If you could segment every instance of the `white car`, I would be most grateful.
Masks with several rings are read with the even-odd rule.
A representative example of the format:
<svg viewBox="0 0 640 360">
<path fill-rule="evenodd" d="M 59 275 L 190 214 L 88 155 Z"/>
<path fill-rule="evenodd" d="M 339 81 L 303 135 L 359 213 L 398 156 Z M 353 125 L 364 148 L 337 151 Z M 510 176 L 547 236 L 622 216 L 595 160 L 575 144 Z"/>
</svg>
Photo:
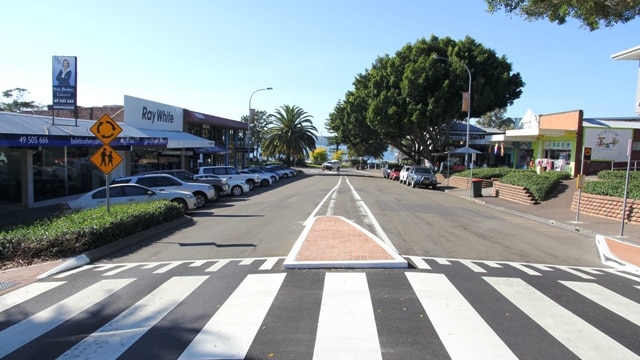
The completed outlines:
<svg viewBox="0 0 640 360">
<path fill-rule="evenodd" d="M 202 166 L 197 169 L 197 175 L 203 175 L 207 174 L 212 175 L 216 175 L 220 177 L 226 178 L 228 182 L 232 180 L 236 180 L 239 179 L 246 182 L 250 187 L 251 191 L 259 180 L 257 174 L 244 174 L 242 173 L 234 167 L 230 166 Z"/>
<path fill-rule="evenodd" d="M 256 183 L 254 183 L 262 187 L 266 187 L 270 185 L 275 181 L 272 179 L 270 174 L 267 174 L 263 172 L 253 172 L 246 170 L 240 170 L 240 173 L 243 174 L 255 175 L 257 176 Z"/>
<path fill-rule="evenodd" d="M 155 190 L 178 190 L 191 192 L 195 197 L 197 201 L 198 207 L 203 207 L 208 201 L 215 201 L 216 197 L 216 191 L 211 184 L 197 183 L 187 183 L 173 176 L 165 174 L 151 174 L 147 175 L 141 175 L 118 178 L 112 181 L 111 184 L 134 183 L 140 185 L 142 185 Z"/>
<path fill-rule="evenodd" d="M 229 189 L 220 194 L 225 196 L 229 195 L 234 196 L 239 196 L 250 191 L 251 187 L 244 181 L 240 179 L 227 179 L 227 184 L 229 184 Z M 202 174 L 200 175 L 194 175 L 194 179 L 201 180 L 220 178 L 219 176 L 210 174 Z"/>
<path fill-rule="evenodd" d="M 407 177 L 413 166 L 405 165 L 400 172 L 399 177 L 399 183 L 402 184 L 407 184 Z"/>
<path fill-rule="evenodd" d="M 114 205 L 118 204 L 166 200 L 179 204 L 185 212 L 196 209 L 197 205 L 196 198 L 190 192 L 184 191 L 168 191 L 164 190 L 158 191 L 136 184 L 118 184 L 109 186 L 109 204 Z M 89 209 L 107 205 L 106 191 L 106 187 L 102 187 L 84 194 L 77 198 L 69 201 L 61 205 L 63 211 Z"/>
</svg>

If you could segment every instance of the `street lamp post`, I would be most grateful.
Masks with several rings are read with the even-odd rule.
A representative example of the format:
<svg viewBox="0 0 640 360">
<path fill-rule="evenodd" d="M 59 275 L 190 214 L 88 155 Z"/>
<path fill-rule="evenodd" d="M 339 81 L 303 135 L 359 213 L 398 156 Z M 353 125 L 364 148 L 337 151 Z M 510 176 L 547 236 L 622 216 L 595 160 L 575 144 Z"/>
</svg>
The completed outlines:
<svg viewBox="0 0 640 360">
<path fill-rule="evenodd" d="M 260 91 L 273 90 L 272 86 L 267 88 L 263 88 L 255 90 L 251 95 L 249 101 L 249 117 L 248 121 L 247 142 L 246 140 L 247 146 L 247 157 L 252 146 L 251 131 L 251 125 L 252 125 L 254 121 L 253 116 L 254 118 L 254 111 L 251 107 L 251 103 L 253 95 L 258 92 Z"/>
<path fill-rule="evenodd" d="M 471 104 L 471 98 L 472 78 L 471 73 L 469 69 L 466 64 L 462 63 L 468 74 L 469 79 L 468 84 L 468 102 L 466 132 L 466 142 L 465 166 L 471 169 L 470 179 L 473 177 L 473 166 L 468 166 L 469 148 L 469 130 L 470 126 Z M 440 59 L 448 61 L 454 63 L 451 59 L 445 57 L 441 57 L 435 54 L 433 56 L 434 59 Z"/>
</svg>

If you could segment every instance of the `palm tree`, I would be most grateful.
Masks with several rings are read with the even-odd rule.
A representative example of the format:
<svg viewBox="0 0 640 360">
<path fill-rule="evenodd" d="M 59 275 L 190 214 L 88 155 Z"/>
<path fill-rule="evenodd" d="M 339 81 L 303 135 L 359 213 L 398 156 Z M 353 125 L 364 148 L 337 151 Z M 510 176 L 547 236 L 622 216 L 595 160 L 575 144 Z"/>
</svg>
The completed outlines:
<svg viewBox="0 0 640 360">
<path fill-rule="evenodd" d="M 297 106 L 284 105 L 275 111 L 270 123 L 265 132 L 265 140 L 263 146 L 265 152 L 271 154 L 284 154 L 286 159 L 286 165 L 291 167 L 291 156 L 307 156 L 310 152 L 316 148 L 317 137 L 314 132 L 318 132 L 312 121 L 312 116 L 308 114 L 301 108 Z"/>
</svg>

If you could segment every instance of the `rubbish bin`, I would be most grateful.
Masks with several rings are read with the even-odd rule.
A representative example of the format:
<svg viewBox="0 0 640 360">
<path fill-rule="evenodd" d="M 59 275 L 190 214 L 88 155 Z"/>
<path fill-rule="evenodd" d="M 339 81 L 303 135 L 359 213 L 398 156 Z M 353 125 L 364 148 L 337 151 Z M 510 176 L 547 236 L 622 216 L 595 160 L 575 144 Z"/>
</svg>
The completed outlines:
<svg viewBox="0 0 640 360">
<path fill-rule="evenodd" d="M 482 187 L 483 179 L 472 179 L 471 182 L 472 193 L 472 197 L 482 197 Z"/>
</svg>

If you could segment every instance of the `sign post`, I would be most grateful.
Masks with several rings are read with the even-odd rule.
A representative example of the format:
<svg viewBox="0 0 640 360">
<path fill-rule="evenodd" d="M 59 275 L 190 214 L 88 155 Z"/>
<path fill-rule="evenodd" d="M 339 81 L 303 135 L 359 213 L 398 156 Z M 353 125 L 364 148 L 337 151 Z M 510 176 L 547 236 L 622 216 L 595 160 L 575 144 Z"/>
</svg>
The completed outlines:
<svg viewBox="0 0 640 360">
<path fill-rule="evenodd" d="M 123 160 L 121 156 L 112 148 L 108 144 L 113 140 L 122 132 L 122 128 L 110 116 L 105 114 L 90 128 L 91 132 L 104 144 L 99 150 L 90 157 L 91 162 L 99 168 L 105 175 L 106 189 L 107 211 L 109 212 L 109 198 L 110 193 L 109 184 L 109 175 Z"/>
</svg>

